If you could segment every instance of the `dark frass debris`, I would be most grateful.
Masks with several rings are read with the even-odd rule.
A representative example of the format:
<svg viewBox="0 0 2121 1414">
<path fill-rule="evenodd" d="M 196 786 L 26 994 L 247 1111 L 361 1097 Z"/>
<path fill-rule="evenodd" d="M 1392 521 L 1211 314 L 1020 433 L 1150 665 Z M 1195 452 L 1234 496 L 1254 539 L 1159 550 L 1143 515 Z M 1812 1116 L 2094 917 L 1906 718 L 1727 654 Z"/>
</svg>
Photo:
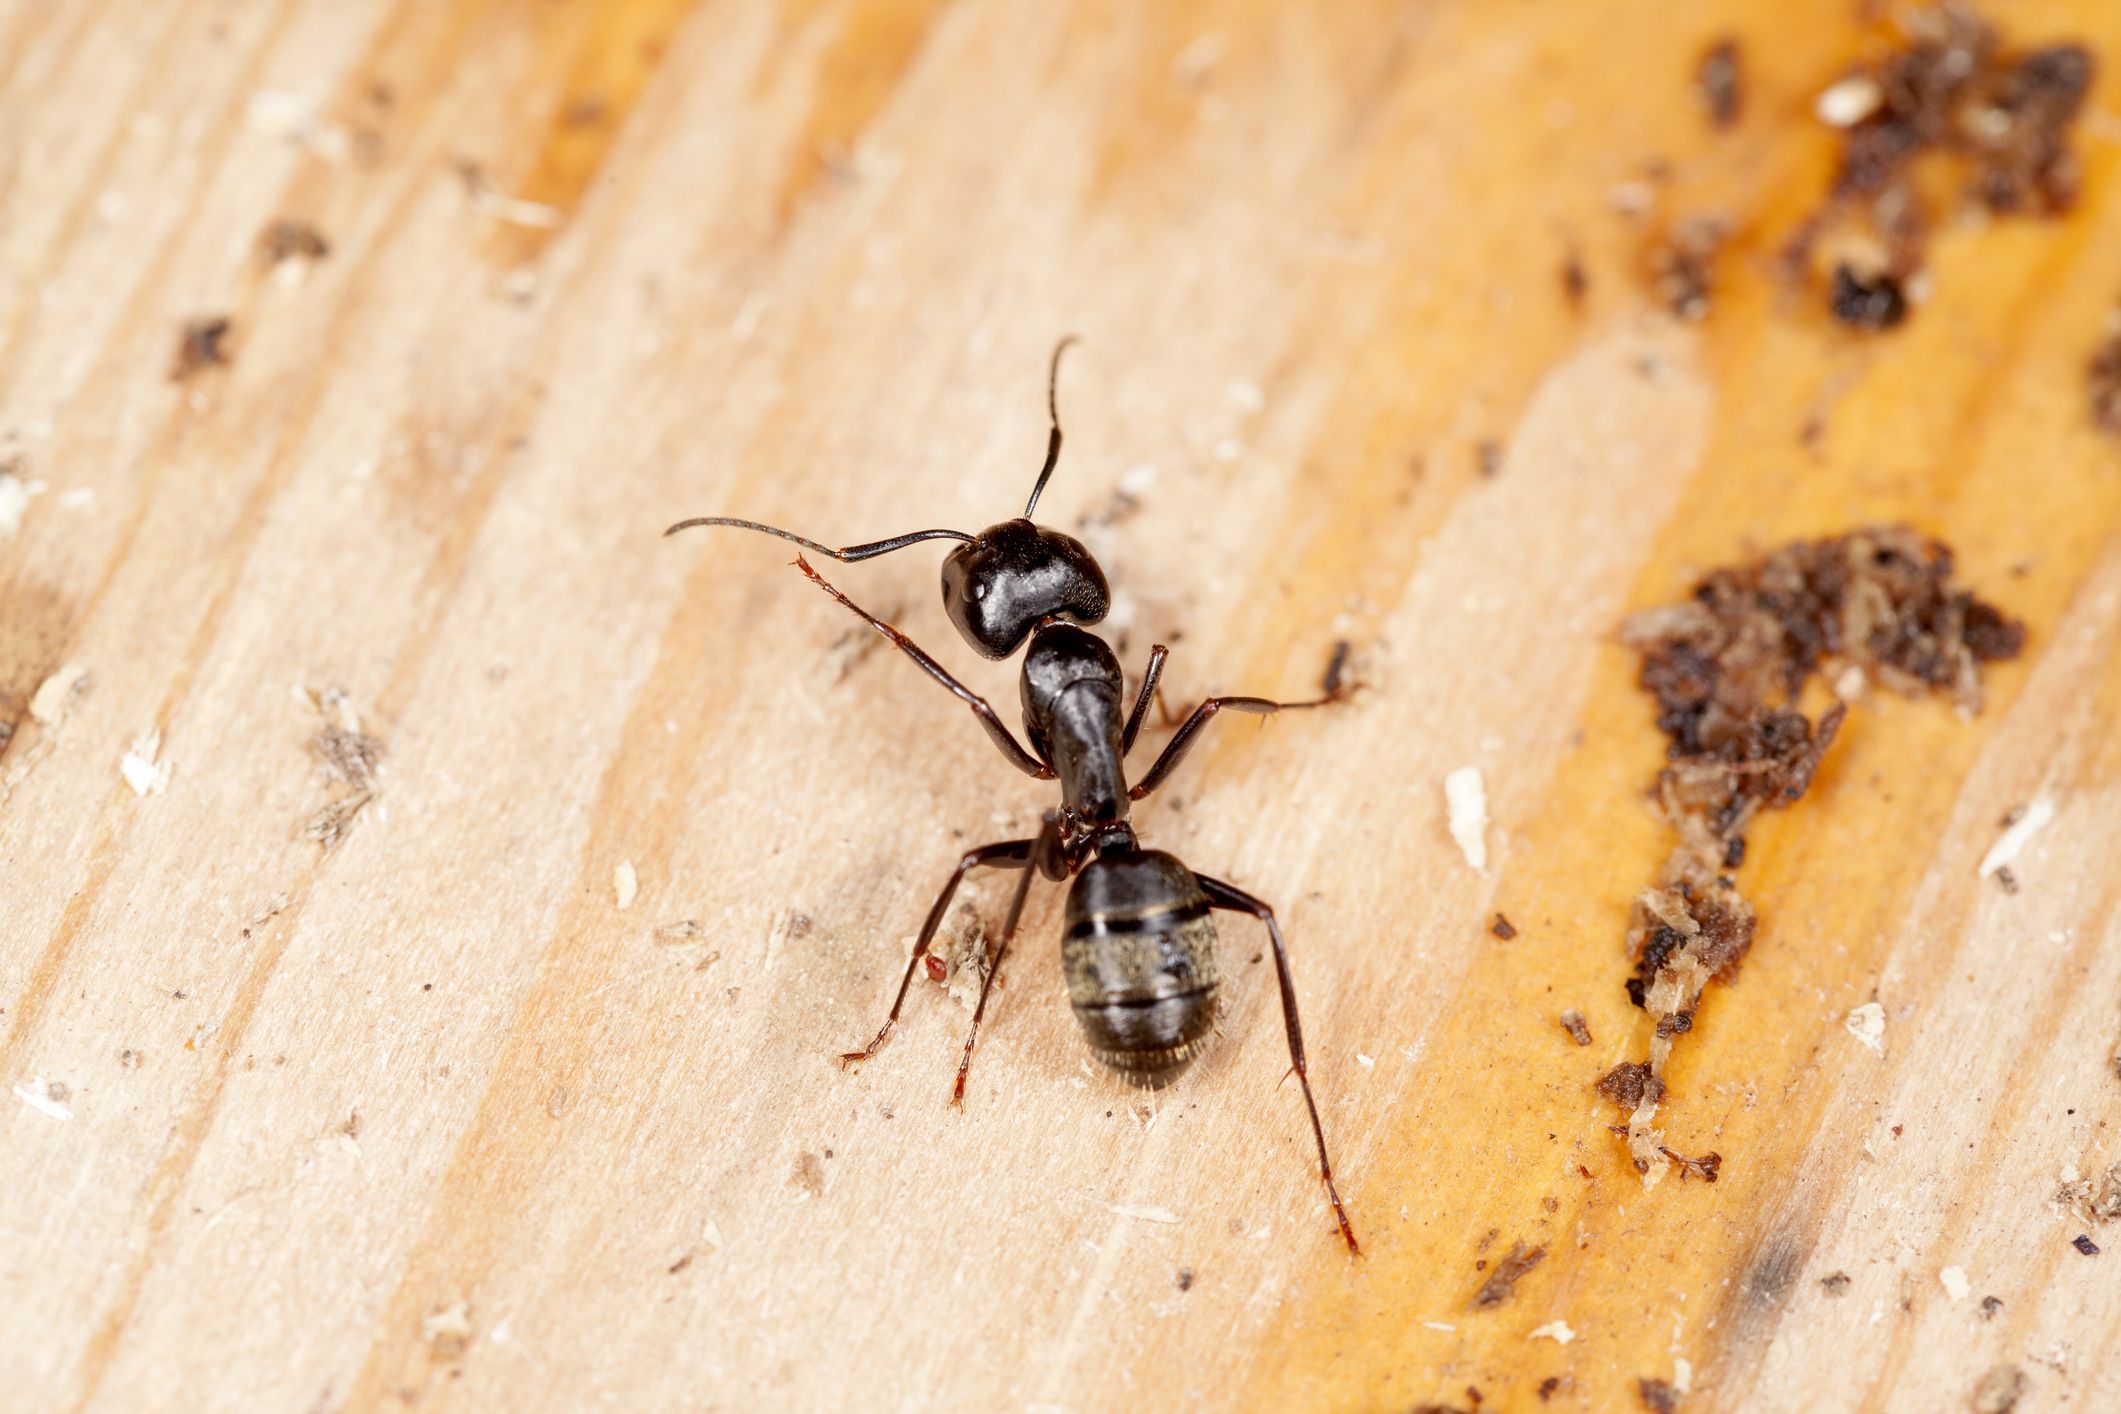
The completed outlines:
<svg viewBox="0 0 2121 1414">
<path fill-rule="evenodd" d="M 1519 1281 L 1542 1261 L 1546 1254 L 1545 1246 L 1527 1248 L 1522 1241 L 1515 1241 L 1506 1255 L 1498 1261 L 1472 1299 L 1471 1308 L 1477 1310 L 1488 1309 L 1505 1303 L 1511 1298 Z"/>
<path fill-rule="evenodd" d="M 1844 262 L 1836 266 L 1831 280 L 1830 305 L 1835 318 L 1844 325 L 1869 330 L 1884 330 L 1901 324 L 1908 312 L 1908 302 L 1902 281 L 1887 273 L 1859 274 L 1851 264 Z"/>
<path fill-rule="evenodd" d="M 1561 270 L 1560 280 L 1564 296 L 1571 308 L 1580 310 L 1589 294 L 1590 280 L 1580 254 L 1572 250 L 1565 257 Z"/>
<path fill-rule="evenodd" d="M 1638 1393 L 1644 1407 L 1654 1414 L 1675 1414 L 1680 1406 L 1680 1394 L 1674 1386 L 1661 1379 L 1643 1377 L 1638 1380 Z"/>
<path fill-rule="evenodd" d="M 2111 437 L 2121 440 L 2121 308 L 2108 313 L 2102 340 L 2095 350 L 2087 368 L 2087 394 L 2092 421 L 2099 430 Z"/>
<path fill-rule="evenodd" d="M 1976 1414 L 2007 1414 L 2016 1409 L 2027 1389 L 2029 1382 L 2021 1368 L 2014 1364 L 2004 1363 L 1990 1368 L 1976 1384 L 1970 1404 Z"/>
<path fill-rule="evenodd" d="M 194 318 L 186 321 L 181 328 L 177 348 L 170 374 L 172 382 L 183 382 L 205 369 L 228 364 L 230 356 L 226 341 L 234 326 L 228 317 L 219 315 Z"/>
<path fill-rule="evenodd" d="M 1691 322 L 1703 320 L 1710 311 L 1714 287 L 1711 266 L 1728 233 L 1723 222 L 1715 218 L 1696 216 L 1679 222 L 1664 240 L 1654 245 L 1649 254 L 1651 283 L 1657 298 L 1673 316 Z"/>
<path fill-rule="evenodd" d="M 1728 128 L 1736 124 L 1742 114 L 1745 94 L 1742 51 L 1739 41 L 1733 37 L 1725 37 L 1710 46 L 1697 61 L 1694 77 L 1696 92 L 1713 125 L 1719 128 Z"/>
<path fill-rule="evenodd" d="M 1923 197 L 1939 183 L 1916 175 L 1923 158 L 1935 157 L 1957 184 L 1964 205 L 1992 216 L 2051 216 L 2070 209 L 2078 194 L 2081 173 L 2069 139 L 2095 68 L 2089 50 L 2070 42 L 2026 50 L 2012 49 L 1963 2 L 1895 12 L 1896 45 L 1881 58 L 1844 74 L 1817 97 L 1817 117 L 1843 137 L 1838 169 L 1827 201 L 1798 229 L 1785 254 L 1791 274 L 1831 271 L 1830 307 L 1843 324 L 1871 330 L 1889 329 L 1905 318 L 1909 282 L 1923 269 L 1926 242 L 1938 219 Z"/>
<path fill-rule="evenodd" d="M 327 256 L 330 250 L 329 242 L 316 227 L 306 222 L 283 218 L 270 222 L 260 234 L 257 247 L 260 261 L 269 268 L 290 260 L 318 261 Z"/>
<path fill-rule="evenodd" d="M 1829 1297 L 1838 1297 L 1844 1294 L 1852 1283 L 1852 1280 L 1846 1272 L 1838 1270 L 1821 1279 L 1820 1286 Z"/>
<path fill-rule="evenodd" d="M 2072 1246 L 2082 1255 L 2089 1257 L 2098 1255 L 2101 1249 L 2088 1234 L 2080 1234 L 2072 1240 Z"/>
<path fill-rule="evenodd" d="M 1321 682 L 1322 695 L 1330 696 L 1340 691 L 1343 685 L 1352 646 L 1347 639 L 1336 640 Z"/>
<path fill-rule="evenodd" d="M 1497 938 L 1504 941 L 1508 941 L 1518 936 L 1518 931 L 1502 913 L 1498 912 L 1494 916 L 1490 931 Z"/>
<path fill-rule="evenodd" d="M 1594 1041 L 1583 1013 L 1571 1008 L 1560 1013 L 1559 1021 L 1562 1028 L 1578 1046 L 1590 1046 Z"/>
<path fill-rule="evenodd" d="M 1597 1083 L 1600 1091 L 1629 1112 L 1626 1143 L 1637 1168 L 1651 1182 L 1677 1157 L 1651 1123 L 1664 1096 L 1663 1073 L 1675 1040 L 1693 1029 L 1704 988 L 1734 977 L 1755 939 L 1756 915 L 1732 878 L 1748 826 L 1760 809 L 1790 805 L 1805 794 L 1846 715 L 1839 700 L 1813 723 L 1796 705 L 1814 675 L 1824 675 L 1849 695 L 1871 680 L 1903 694 L 1940 693 L 1968 712 L 1980 706 L 1980 665 L 2014 656 L 2023 648 L 2023 627 L 1953 583 L 1951 552 L 1906 528 L 1886 527 L 1789 545 L 1760 560 L 1707 575 L 1684 603 L 1636 613 L 1623 625 L 1622 638 L 1642 655 L 1639 683 L 1653 696 L 1668 748 L 1653 799 L 1678 838 L 1655 885 L 1637 898 L 1627 940 L 1634 967 L 1627 995 L 1654 1018 L 1648 1058 L 1618 1066 Z"/>
</svg>

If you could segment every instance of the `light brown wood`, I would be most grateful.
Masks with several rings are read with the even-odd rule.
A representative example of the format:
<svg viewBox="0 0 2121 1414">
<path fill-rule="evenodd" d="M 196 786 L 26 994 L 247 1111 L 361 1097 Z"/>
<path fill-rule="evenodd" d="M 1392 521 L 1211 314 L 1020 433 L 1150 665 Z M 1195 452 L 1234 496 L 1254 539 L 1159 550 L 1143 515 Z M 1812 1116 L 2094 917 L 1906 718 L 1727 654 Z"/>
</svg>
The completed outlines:
<svg viewBox="0 0 2121 1414">
<path fill-rule="evenodd" d="M 2081 368 L 2121 283 L 2117 80 L 2103 76 L 2078 136 L 2086 198 L 2072 217 L 1942 230 L 1930 303 L 1890 337 L 1848 336 L 1768 269 L 1833 163 L 1809 103 L 1866 42 L 1849 5 L 1467 4 L 414 3 L 0 3 L 0 434 L 28 499 L 0 578 L 0 1079 L 0 1385 L 17 1408 L 1236 1408 L 1637 1407 L 1635 1380 L 1691 1369 L 1690 1409 L 1964 1408 L 1992 1367 L 2018 1366 L 2027 1410 L 2121 1406 L 2121 1238 L 2050 1201 L 2062 1175 L 2120 1161 L 2121 457 L 2087 425 Z M 1257 929 L 1222 927 L 1232 1000 L 1219 1047 L 1170 1091 L 1140 1097 L 1086 1062 L 1054 966 L 1058 894 L 1036 895 L 958 1113 L 945 1103 L 968 1013 L 923 982 L 897 1035 L 859 1075 L 828 1060 L 876 1026 L 918 918 L 964 846 L 1028 832 L 1051 794 L 1009 771 L 959 708 L 784 567 L 787 547 L 730 533 L 658 540 L 680 515 L 745 513 L 836 542 L 1012 514 L 1038 465 L 1044 355 L 1063 331 L 1085 336 L 1062 381 L 1069 447 L 1042 514 L 1088 535 L 1116 583 L 1128 667 L 1173 642 L 1168 693 L 1306 693 L 1337 638 L 1353 640 L 1373 689 L 1334 713 L 1223 723 L 1140 818 L 1145 838 L 1276 903 L 1288 931 L 1323 1115 L 1366 1257 L 1343 1256 L 1321 1197 Z M 1667 848 L 1643 795 L 1662 748 L 1613 626 L 1711 567 L 1799 536 L 1898 518 L 1952 543 L 1965 580 L 2029 622 L 2027 657 L 1993 672 L 1983 714 L 1882 697 L 1854 712 L 1809 798 L 1759 824 L 1743 874 L 1763 929 L 1740 982 L 1712 993 L 1673 1073 L 1670 1133 L 1725 1157 L 1721 1181 L 1641 1188 L 1589 1084 L 1645 1040 L 1622 992 L 1625 911 Z M 833 574 L 1012 711 L 1009 666 L 975 662 L 935 608 L 934 549 Z M 1697 211 L 1737 222 L 1709 319 L 1683 327 L 1653 310 L 1643 256 L 1655 225 Z M 1998 15 L 2013 39 L 2121 49 L 2121 14 L 2089 0 L 2029 0 Z M 1751 102 L 1735 130 L 1711 131 L 1687 85 L 1693 59 L 1722 32 L 1745 38 Z M 1445 831 L 1442 777 L 1471 763 L 1489 787 L 1488 870 L 1474 873 Z M 2007 809 L 2053 801 L 2007 895 L 1976 873 Z M 335 719 L 381 743 L 365 808 L 312 748 Z M 1471 1312 L 1480 1266 L 1520 1239 L 1549 1251 L 1506 1306 Z M 183 320 L 230 316 L 231 365 L 168 379 Z M 254 242 L 278 218 L 313 222 L 330 254 L 268 272 Z M 38 720 L 31 695 L 70 664 L 87 679 Z M 1612 201 L 1661 160 L 1647 224 Z M 1843 1025 L 1873 998 L 1887 1017 L 1879 1055 Z M 1592 284 L 1575 310 L 1558 277 L 1574 252 Z M 1554 1021 L 1570 1006 L 1597 1037 L 1580 1050 Z"/>
</svg>

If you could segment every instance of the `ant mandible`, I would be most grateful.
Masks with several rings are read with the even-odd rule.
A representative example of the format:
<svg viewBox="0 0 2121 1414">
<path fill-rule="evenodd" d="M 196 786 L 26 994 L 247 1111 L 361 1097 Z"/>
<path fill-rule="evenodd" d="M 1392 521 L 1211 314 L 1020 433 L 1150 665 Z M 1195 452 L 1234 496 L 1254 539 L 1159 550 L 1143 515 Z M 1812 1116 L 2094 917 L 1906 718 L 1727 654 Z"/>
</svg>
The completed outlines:
<svg viewBox="0 0 2121 1414">
<path fill-rule="evenodd" d="M 1113 650 L 1091 630 L 1111 607 L 1108 579 L 1081 541 L 1031 520 L 1063 446 L 1057 411 L 1057 369 L 1072 336 L 1056 344 L 1049 369 L 1050 444 L 1023 515 L 976 534 L 935 528 L 835 549 L 776 527 L 728 517 L 691 518 L 670 526 L 665 535 L 696 526 L 728 526 L 770 534 L 845 564 L 866 560 L 930 539 L 958 540 L 941 573 L 946 613 L 971 647 L 989 660 L 1007 659 L 1028 642 L 1020 679 L 1027 749 L 993 709 L 896 628 L 863 610 L 799 556 L 794 563 L 812 582 L 896 646 L 972 711 L 1006 759 L 1031 778 L 1061 782 L 1061 808 L 1047 813 L 1038 836 L 975 847 L 961 857 L 926 918 L 886 1020 L 866 1048 L 840 1057 L 846 1067 L 873 1057 L 898 1021 L 909 987 L 963 878 L 977 867 L 1022 870 L 1001 935 L 983 979 L 951 1099 L 959 1106 L 991 983 L 1015 933 L 1034 871 L 1055 882 L 1074 877 L 1066 903 L 1062 959 L 1069 997 L 1094 1057 L 1139 1085 L 1160 1086 L 1176 1078 L 1214 1038 L 1221 982 L 1211 910 L 1247 913 L 1262 921 L 1271 939 L 1293 1072 L 1300 1082 L 1335 1220 L 1351 1255 L 1360 1250 L 1336 1187 L 1307 1070 L 1294 987 L 1281 929 L 1270 905 L 1230 884 L 1192 871 L 1170 853 L 1142 848 L 1129 821 L 1130 804 L 1151 794 L 1182 761 L 1207 723 L 1223 710 L 1261 714 L 1327 705 L 1348 695 L 1337 685 L 1317 700 L 1285 703 L 1245 696 L 1210 697 L 1198 704 L 1139 782 L 1127 784 L 1124 766 L 1156 691 L 1168 651 L 1155 644 L 1130 712 L 1122 720 L 1123 674 Z"/>
</svg>

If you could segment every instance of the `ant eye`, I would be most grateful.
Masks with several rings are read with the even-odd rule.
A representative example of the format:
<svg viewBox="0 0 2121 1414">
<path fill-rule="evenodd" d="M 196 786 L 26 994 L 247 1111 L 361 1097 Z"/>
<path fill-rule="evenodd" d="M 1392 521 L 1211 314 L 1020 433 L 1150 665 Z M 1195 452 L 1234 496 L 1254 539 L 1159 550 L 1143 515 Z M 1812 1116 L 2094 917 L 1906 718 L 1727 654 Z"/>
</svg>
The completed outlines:
<svg viewBox="0 0 2121 1414">
<path fill-rule="evenodd" d="M 984 579 L 975 579 L 971 585 L 971 596 L 975 601 L 984 600 L 988 591 L 988 586 Z"/>
</svg>

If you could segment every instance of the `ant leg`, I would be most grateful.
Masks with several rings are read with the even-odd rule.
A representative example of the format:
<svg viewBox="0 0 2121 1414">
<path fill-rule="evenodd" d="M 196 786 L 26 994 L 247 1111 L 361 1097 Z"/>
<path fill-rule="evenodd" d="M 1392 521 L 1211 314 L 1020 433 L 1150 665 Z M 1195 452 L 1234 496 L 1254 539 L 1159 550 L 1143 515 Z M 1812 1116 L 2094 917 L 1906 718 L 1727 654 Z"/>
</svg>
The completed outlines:
<svg viewBox="0 0 2121 1414">
<path fill-rule="evenodd" d="M 1036 840 L 1026 839 L 986 845 L 966 852 L 961 858 L 928 914 L 915 945 L 886 1021 L 865 1049 L 841 1054 L 840 1059 L 843 1068 L 850 1068 L 874 1056 L 897 1023 L 915 972 L 929 952 L 931 941 L 946 913 L 960 882 L 974 868 L 983 866 L 1029 868 Z"/>
<path fill-rule="evenodd" d="M 1297 1004 L 1285 946 L 1274 912 L 1268 904 L 1228 884 L 1203 875 L 1196 876 L 1213 909 L 1249 913 L 1263 922 L 1269 932 L 1276 965 L 1293 1072 L 1298 1076 L 1319 1153 L 1321 1173 L 1341 1233 L 1351 1255 L 1360 1255 L 1359 1246 L 1335 1186 L 1319 1114 L 1309 1086 Z"/>
<path fill-rule="evenodd" d="M 894 627 L 868 613 L 820 575 L 799 555 L 795 563 L 811 581 L 889 640 L 910 657 L 927 673 L 966 704 L 1010 763 L 1035 779 L 1053 779 L 1055 772 L 1019 743 L 999 716 L 986 701 L 959 682 L 935 660 Z"/>
<path fill-rule="evenodd" d="M 1193 745 L 1201 729 L 1221 710 L 1235 710 L 1258 715 L 1269 715 L 1286 710 L 1309 709 L 1335 704 L 1351 696 L 1352 688 L 1336 687 L 1333 691 L 1313 700 L 1297 702 L 1278 702 L 1262 698 L 1241 696 L 1211 697 L 1202 701 L 1180 728 L 1142 779 L 1129 790 L 1130 800 L 1141 800 L 1157 788 L 1180 763 Z"/>
<path fill-rule="evenodd" d="M 984 976 L 955 1081 L 951 1102 L 952 1106 L 961 1109 L 970 1063 L 991 987 L 1016 931 L 1033 877 L 1036 873 L 1049 872 L 1043 866 L 1051 860 L 1058 841 L 1057 816 L 1049 811 L 1040 835 L 1033 844 L 1031 860 L 1018 883 L 999 940 Z"/>
<path fill-rule="evenodd" d="M 1150 704 L 1156 693 L 1168 651 L 1165 645 L 1155 644 L 1152 648 L 1149 660 L 1137 699 L 1125 723 L 1122 742 L 1122 755 L 1131 750 Z"/>
</svg>

